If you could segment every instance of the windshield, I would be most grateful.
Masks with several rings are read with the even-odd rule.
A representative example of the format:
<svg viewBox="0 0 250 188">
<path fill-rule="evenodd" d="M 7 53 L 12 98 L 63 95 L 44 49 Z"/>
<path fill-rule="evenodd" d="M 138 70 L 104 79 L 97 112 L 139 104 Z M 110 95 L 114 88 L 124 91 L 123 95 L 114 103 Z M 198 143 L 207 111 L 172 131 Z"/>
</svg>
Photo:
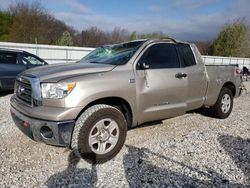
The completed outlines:
<svg viewBox="0 0 250 188">
<path fill-rule="evenodd" d="M 127 63 L 129 60 L 144 41 L 136 41 L 132 42 L 126 43 L 112 45 L 108 45 L 96 48 L 96 49 L 80 60 L 80 63 L 95 63 L 102 64 L 121 65 Z"/>
</svg>

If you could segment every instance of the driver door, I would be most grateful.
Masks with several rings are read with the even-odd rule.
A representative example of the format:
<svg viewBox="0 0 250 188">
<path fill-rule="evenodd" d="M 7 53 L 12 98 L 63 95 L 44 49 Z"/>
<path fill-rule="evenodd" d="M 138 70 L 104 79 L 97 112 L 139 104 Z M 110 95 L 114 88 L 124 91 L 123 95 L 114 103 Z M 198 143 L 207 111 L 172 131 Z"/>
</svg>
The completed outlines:
<svg viewBox="0 0 250 188">
<path fill-rule="evenodd" d="M 187 103 L 186 105 L 187 95 L 187 87 L 188 85 L 187 76 L 184 71 L 186 69 L 181 68 L 178 57 L 176 49 L 175 44 L 169 43 L 158 43 L 148 46 L 144 51 L 138 61 L 136 65 L 136 80 L 137 102 L 138 114 L 140 114 L 139 123 L 164 119 L 172 117 L 186 113 Z"/>
</svg>

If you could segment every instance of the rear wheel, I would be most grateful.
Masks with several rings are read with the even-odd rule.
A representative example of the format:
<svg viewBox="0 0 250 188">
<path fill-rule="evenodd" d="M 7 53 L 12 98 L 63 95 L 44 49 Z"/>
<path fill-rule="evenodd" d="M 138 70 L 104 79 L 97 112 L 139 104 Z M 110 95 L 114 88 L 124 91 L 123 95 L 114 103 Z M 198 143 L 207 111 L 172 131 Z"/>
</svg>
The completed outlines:
<svg viewBox="0 0 250 188">
<path fill-rule="evenodd" d="M 222 119 L 224 119 L 228 117 L 231 113 L 233 106 L 233 96 L 232 91 L 228 88 L 224 87 L 222 88 L 216 103 L 212 108 L 211 106 L 212 114 L 216 117 Z"/>
<path fill-rule="evenodd" d="M 75 126 L 72 137 L 72 141 L 71 146 L 73 150 L 77 155 L 86 159 L 94 163 L 102 163 L 107 161 L 113 158 L 120 150 L 125 142 L 127 130 L 127 124 L 125 119 L 122 113 L 118 109 L 108 105 L 94 105 L 86 110 L 78 119 Z"/>
</svg>

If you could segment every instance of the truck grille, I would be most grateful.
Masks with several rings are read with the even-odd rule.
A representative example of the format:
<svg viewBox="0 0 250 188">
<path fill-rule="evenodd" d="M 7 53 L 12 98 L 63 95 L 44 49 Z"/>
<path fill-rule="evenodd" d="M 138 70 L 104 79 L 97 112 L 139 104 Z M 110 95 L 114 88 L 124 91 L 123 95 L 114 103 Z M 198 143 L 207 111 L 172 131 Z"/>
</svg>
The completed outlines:
<svg viewBox="0 0 250 188">
<path fill-rule="evenodd" d="M 18 100 L 25 104 L 29 106 L 32 106 L 32 90 L 31 85 L 29 81 L 30 80 L 23 79 L 22 81 L 16 80 L 15 85 L 15 93 Z"/>
</svg>

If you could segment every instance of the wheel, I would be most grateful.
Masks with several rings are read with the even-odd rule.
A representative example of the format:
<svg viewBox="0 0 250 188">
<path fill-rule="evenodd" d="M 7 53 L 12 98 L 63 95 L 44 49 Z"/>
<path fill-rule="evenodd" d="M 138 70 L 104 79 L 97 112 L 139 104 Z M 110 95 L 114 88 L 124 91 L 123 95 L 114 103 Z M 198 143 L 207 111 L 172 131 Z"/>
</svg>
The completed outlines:
<svg viewBox="0 0 250 188">
<path fill-rule="evenodd" d="M 211 107 L 212 112 L 213 116 L 218 118 L 223 119 L 227 118 L 230 114 L 232 110 L 233 106 L 233 95 L 231 90 L 225 87 L 222 88 L 216 103 L 213 107 Z"/>
<path fill-rule="evenodd" d="M 112 106 L 100 104 L 101 105 L 95 105 L 89 108 L 85 111 L 81 115 L 76 122 L 72 137 L 71 146 L 76 155 L 83 158 L 92 163 L 102 163 L 107 161 L 113 158 L 121 149 L 124 144 L 126 138 L 127 130 L 127 124 L 123 114 L 116 108 L 112 107 Z"/>
</svg>

